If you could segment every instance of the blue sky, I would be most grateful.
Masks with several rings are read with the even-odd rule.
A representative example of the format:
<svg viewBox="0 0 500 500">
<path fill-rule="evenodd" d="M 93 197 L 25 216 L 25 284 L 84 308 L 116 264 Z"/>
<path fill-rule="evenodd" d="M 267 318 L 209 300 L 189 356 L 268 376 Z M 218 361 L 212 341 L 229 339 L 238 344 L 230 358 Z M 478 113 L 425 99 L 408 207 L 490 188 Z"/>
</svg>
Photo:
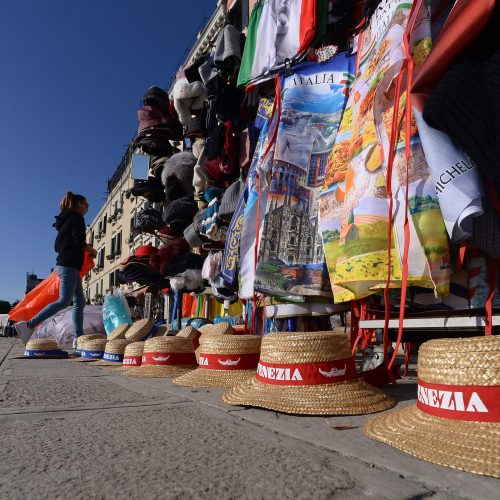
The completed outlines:
<svg viewBox="0 0 500 500">
<path fill-rule="evenodd" d="M 215 8 L 216 0 L 44 0 L 17 0 L 3 3 L 0 21 L 0 62 L 0 299 L 12 301 L 24 295 L 25 272 L 31 271 L 45 278 L 55 264 L 53 217 L 57 214 L 59 201 L 67 190 L 86 195 L 91 206 L 85 220 L 90 223 L 105 198 L 106 180 L 112 175 L 137 127 L 136 113 L 143 93 L 151 85 L 166 87 L 205 16 L 209 17 Z"/>
</svg>

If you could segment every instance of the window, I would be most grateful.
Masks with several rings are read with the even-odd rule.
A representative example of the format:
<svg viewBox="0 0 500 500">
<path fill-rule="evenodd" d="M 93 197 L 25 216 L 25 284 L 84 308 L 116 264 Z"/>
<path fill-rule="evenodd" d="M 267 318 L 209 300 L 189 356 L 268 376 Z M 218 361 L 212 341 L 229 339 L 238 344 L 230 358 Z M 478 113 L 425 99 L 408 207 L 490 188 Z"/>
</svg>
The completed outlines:
<svg viewBox="0 0 500 500">
<path fill-rule="evenodd" d="M 297 217 L 293 217 L 291 221 L 291 230 L 296 230 L 298 225 L 298 221 Z"/>
<path fill-rule="evenodd" d="M 115 271 L 112 271 L 109 275 L 109 288 L 111 288 L 115 286 Z"/>
<path fill-rule="evenodd" d="M 122 250 L 122 234 L 120 230 L 115 236 L 115 255 L 117 256 L 121 256 Z"/>
<path fill-rule="evenodd" d="M 110 257 L 112 257 L 121 256 L 122 246 L 122 236 L 121 231 L 120 231 L 112 237 L 111 242 Z"/>
<path fill-rule="evenodd" d="M 104 259 L 105 257 L 104 252 L 105 254 L 104 248 L 103 248 L 98 251 L 98 257 L 97 266 L 103 268 L 104 266 Z"/>
<path fill-rule="evenodd" d="M 310 257 L 311 255 L 311 247 L 307 247 L 306 251 L 307 257 Z"/>
<path fill-rule="evenodd" d="M 290 245 L 294 245 L 295 243 L 295 236 L 291 236 L 289 242 Z"/>
<path fill-rule="evenodd" d="M 309 237 L 307 239 L 307 245 L 311 245 L 312 241 L 312 239 L 313 238 Z"/>
<path fill-rule="evenodd" d="M 93 246 L 94 242 L 94 231 L 93 229 L 90 233 L 89 241 L 89 245 L 92 246 Z"/>
</svg>

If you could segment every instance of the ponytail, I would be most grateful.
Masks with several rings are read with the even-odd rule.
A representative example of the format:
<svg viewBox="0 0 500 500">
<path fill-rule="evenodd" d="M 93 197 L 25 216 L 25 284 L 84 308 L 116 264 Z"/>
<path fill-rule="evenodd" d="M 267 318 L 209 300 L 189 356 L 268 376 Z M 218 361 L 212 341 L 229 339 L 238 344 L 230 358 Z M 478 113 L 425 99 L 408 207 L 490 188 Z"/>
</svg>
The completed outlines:
<svg viewBox="0 0 500 500">
<path fill-rule="evenodd" d="M 85 202 L 86 198 L 83 195 L 75 194 L 70 191 L 67 191 L 64 196 L 60 203 L 60 207 L 61 211 L 72 210 L 76 210 L 77 204 L 80 202 Z"/>
</svg>

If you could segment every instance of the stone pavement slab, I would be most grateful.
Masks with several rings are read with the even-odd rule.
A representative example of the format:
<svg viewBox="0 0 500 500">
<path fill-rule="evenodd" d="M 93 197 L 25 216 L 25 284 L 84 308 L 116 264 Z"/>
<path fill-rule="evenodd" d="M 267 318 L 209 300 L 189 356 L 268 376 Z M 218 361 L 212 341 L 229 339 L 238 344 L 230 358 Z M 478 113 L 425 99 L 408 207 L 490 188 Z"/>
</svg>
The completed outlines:
<svg viewBox="0 0 500 500">
<path fill-rule="evenodd" d="M 461 499 L 497 499 L 500 481 L 442 467 L 422 461 L 364 436 L 363 425 L 368 417 L 312 417 L 287 415 L 259 409 L 227 406 L 220 399 L 223 390 L 183 388 L 173 385 L 169 379 L 131 379 L 111 370 L 64 360 L 44 360 L 30 361 L 5 359 L 0 365 L 0 446 L 3 454 L 0 481 L 0 498 L 103 498 L 128 497 L 168 498 L 328 498 Z M 415 391 L 414 379 L 407 384 L 388 387 L 402 405 L 412 403 Z M 7 341 L 0 339 L 0 358 L 8 350 Z M 23 350 L 17 343 L 11 352 Z"/>
</svg>

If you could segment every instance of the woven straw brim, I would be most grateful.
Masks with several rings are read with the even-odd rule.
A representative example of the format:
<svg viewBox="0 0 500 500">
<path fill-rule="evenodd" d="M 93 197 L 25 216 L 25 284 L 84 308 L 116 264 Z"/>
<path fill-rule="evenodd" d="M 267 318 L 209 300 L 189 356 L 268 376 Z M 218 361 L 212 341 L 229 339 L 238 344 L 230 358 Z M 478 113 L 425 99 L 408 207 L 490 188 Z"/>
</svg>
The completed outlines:
<svg viewBox="0 0 500 500">
<path fill-rule="evenodd" d="M 95 365 L 98 366 L 107 366 L 120 367 L 122 366 L 122 362 L 114 362 L 101 359 L 97 361 L 96 361 Z"/>
<path fill-rule="evenodd" d="M 255 370 L 218 370 L 212 369 L 198 368 L 171 381 L 178 386 L 210 388 L 230 388 L 240 384 L 252 378 L 255 374 Z"/>
<path fill-rule="evenodd" d="M 78 357 L 80 358 L 71 358 L 75 361 L 86 363 L 95 363 L 101 360 L 101 358 L 92 359 L 88 358 L 84 358 Z"/>
<path fill-rule="evenodd" d="M 148 319 L 143 319 L 145 320 L 140 320 L 135 322 L 132 326 L 129 327 L 125 333 L 125 338 L 130 341 L 133 342 L 142 340 L 150 331 L 154 324 Z"/>
<path fill-rule="evenodd" d="M 134 367 L 123 370 L 122 375 L 126 376 L 142 378 L 163 378 L 178 377 L 194 369 L 194 366 L 174 365 L 148 365 L 146 366 Z"/>
<path fill-rule="evenodd" d="M 68 356 L 70 355 L 63 355 L 43 356 L 33 356 L 18 355 L 10 357 L 7 359 L 73 359 Z"/>
<path fill-rule="evenodd" d="M 108 336 L 108 340 L 123 339 L 125 338 L 125 332 L 129 329 L 130 325 L 128 324 L 122 324 L 115 328 Z"/>
<path fill-rule="evenodd" d="M 487 422 L 469 422 L 437 417 L 421 412 L 414 403 L 405 408 L 372 418 L 365 424 L 365 432 L 369 437 L 383 442 L 418 458 L 437 464 L 473 473 L 500 478 L 500 424 Z"/>
<path fill-rule="evenodd" d="M 281 386 L 262 383 L 254 377 L 231 389 L 222 396 L 223 401 L 232 405 L 259 407 L 281 412 L 293 414 L 322 415 L 359 415 L 373 413 L 389 409 L 396 405 L 395 401 L 376 388 L 359 379 L 329 384 L 306 386 Z"/>
</svg>

